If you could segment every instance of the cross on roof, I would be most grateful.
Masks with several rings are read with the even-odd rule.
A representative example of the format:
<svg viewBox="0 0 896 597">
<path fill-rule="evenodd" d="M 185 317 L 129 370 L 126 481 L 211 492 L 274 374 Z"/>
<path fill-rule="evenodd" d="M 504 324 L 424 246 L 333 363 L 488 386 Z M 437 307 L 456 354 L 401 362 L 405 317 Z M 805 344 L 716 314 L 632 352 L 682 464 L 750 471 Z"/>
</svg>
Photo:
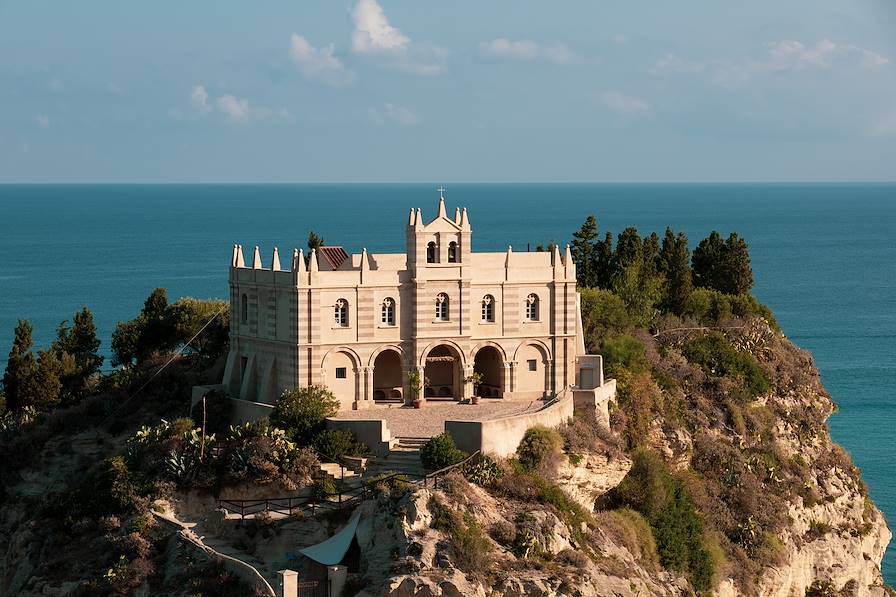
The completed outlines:
<svg viewBox="0 0 896 597">
<path fill-rule="evenodd" d="M 444 186 L 440 185 L 437 190 L 440 194 L 440 199 L 444 200 L 443 194 L 446 189 L 445 190 Z"/>
</svg>

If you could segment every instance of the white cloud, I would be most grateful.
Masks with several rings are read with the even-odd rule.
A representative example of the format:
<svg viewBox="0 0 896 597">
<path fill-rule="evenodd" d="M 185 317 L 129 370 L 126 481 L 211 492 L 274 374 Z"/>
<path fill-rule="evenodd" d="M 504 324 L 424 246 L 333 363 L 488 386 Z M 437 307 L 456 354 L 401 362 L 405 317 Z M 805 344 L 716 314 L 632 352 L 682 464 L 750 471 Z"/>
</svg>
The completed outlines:
<svg viewBox="0 0 896 597">
<path fill-rule="evenodd" d="M 209 104 L 209 96 L 206 89 L 203 85 L 195 85 L 191 91 L 190 96 L 190 102 L 193 107 L 203 113 L 209 112 L 213 109 Z"/>
<path fill-rule="evenodd" d="M 246 124 L 250 116 L 250 108 L 248 99 L 244 98 L 238 98 L 232 95 L 225 95 L 217 98 L 217 107 L 230 121 L 239 124 Z"/>
<path fill-rule="evenodd" d="M 627 96 L 617 91 L 609 91 L 601 94 L 600 99 L 606 108 L 620 115 L 628 117 L 647 115 L 652 112 L 652 108 L 649 102 L 641 98 L 631 96 Z"/>
<path fill-rule="evenodd" d="M 386 102 L 381 108 L 372 107 L 367 110 L 367 117 L 372 123 L 377 125 L 394 124 L 402 126 L 413 126 L 419 124 L 420 119 L 413 111 L 406 107 Z"/>
<path fill-rule="evenodd" d="M 834 67 L 859 68 L 866 70 L 877 70 L 889 64 L 889 60 L 884 56 L 852 44 L 839 44 L 825 38 L 812 45 L 808 45 L 796 40 L 781 40 L 768 44 L 765 56 L 758 58 L 747 57 L 739 60 L 688 61 L 670 53 L 660 59 L 650 71 L 654 74 L 705 74 L 718 83 L 725 85 L 735 85 L 744 83 L 758 76 L 829 69 Z"/>
<path fill-rule="evenodd" d="M 445 62 L 448 54 L 445 49 L 413 42 L 398 29 L 390 24 L 382 8 L 376 0 L 358 0 L 352 11 L 352 18 L 355 26 L 352 36 L 352 51 L 358 54 L 376 56 L 388 67 L 399 71 L 417 75 L 430 76 L 442 74 L 445 70 Z"/>
<path fill-rule="evenodd" d="M 37 114 L 34 118 L 37 125 L 42 129 L 48 129 L 50 126 L 50 121 L 49 117 L 45 114 Z"/>
<path fill-rule="evenodd" d="M 511 40 L 507 38 L 497 38 L 492 40 L 480 43 L 479 49 L 482 55 L 497 58 L 502 58 L 527 61 L 533 61 L 540 60 L 557 64 L 569 64 L 575 60 L 575 54 L 563 44 L 557 44 L 550 46 L 542 46 L 531 40 Z"/>
<path fill-rule="evenodd" d="M 376 0 L 358 0 L 352 12 L 352 16 L 355 26 L 352 36 L 352 49 L 359 53 L 396 52 L 405 49 L 411 40 L 399 30 L 390 25 L 382 8 Z"/>
<path fill-rule="evenodd" d="M 275 109 L 264 106 L 253 106 L 247 98 L 241 98 L 231 94 L 227 94 L 212 98 L 202 83 L 193 87 L 190 94 L 190 103 L 193 109 L 191 113 L 185 113 L 178 109 L 170 110 L 171 117 L 176 120 L 194 120 L 210 114 L 218 114 L 224 117 L 229 122 L 240 125 L 245 125 L 251 122 L 270 122 L 293 123 L 297 120 L 294 115 L 285 108 Z"/>
<path fill-rule="evenodd" d="M 335 54 L 334 44 L 330 44 L 319 48 L 314 47 L 305 37 L 293 32 L 290 38 L 289 55 L 305 78 L 322 80 L 333 85 L 348 84 L 352 79 L 352 73 L 346 70 L 344 65 Z"/>
</svg>

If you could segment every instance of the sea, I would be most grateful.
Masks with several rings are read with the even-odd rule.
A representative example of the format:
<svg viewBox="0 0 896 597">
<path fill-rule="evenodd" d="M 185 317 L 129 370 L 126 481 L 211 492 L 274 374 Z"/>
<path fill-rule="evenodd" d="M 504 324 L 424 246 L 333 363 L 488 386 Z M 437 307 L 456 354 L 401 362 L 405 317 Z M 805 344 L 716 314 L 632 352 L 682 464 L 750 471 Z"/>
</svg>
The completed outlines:
<svg viewBox="0 0 896 597">
<path fill-rule="evenodd" d="M 896 240 L 896 184 L 448 184 L 444 195 L 451 215 L 456 205 L 468 208 L 474 251 L 534 250 L 538 244 L 566 244 L 588 215 L 596 215 L 601 234 L 634 226 L 643 234 L 669 227 L 688 234 L 692 247 L 713 230 L 737 232 L 749 242 L 757 297 L 772 308 L 787 336 L 813 355 L 827 389 L 840 409 L 828 422 L 834 439 L 848 450 L 870 488 L 871 496 L 891 523 L 896 522 Z M 45 347 L 52 341 L 58 324 L 86 304 L 93 311 L 105 351 L 116 322 L 133 318 L 154 287 L 166 287 L 170 297 L 226 298 L 232 244 L 242 244 L 248 262 L 256 244 L 268 268 L 274 246 L 279 247 L 282 264 L 289 264 L 293 248 L 304 247 L 310 230 L 350 252 L 403 252 L 409 208 L 420 207 L 426 219 L 436 216 L 438 184 L 154 185 L 109 185 L 0 185 L 0 252 L 5 260 L 0 272 L 0 368 L 4 366 L 18 318 L 32 322 L 36 346 Z M 882 566 L 886 581 L 896 586 L 896 549 L 891 545 Z"/>
</svg>

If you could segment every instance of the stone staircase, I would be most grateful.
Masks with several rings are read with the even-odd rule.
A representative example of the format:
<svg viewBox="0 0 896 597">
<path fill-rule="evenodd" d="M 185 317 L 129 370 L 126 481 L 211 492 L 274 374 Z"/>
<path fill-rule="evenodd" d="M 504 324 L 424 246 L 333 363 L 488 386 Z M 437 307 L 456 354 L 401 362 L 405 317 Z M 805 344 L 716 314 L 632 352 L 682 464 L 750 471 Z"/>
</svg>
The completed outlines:
<svg viewBox="0 0 896 597">
<path fill-rule="evenodd" d="M 425 475 L 425 471 L 420 458 L 420 450 L 422 446 L 429 438 L 398 437 L 396 444 L 385 457 L 374 457 L 369 460 L 367 468 L 362 476 L 367 479 L 383 474 L 396 473 L 402 473 L 408 475 L 413 480 Z"/>
<path fill-rule="evenodd" d="M 343 467 L 337 463 L 321 463 L 320 468 L 324 476 L 328 478 L 344 491 L 347 491 L 358 487 L 363 484 L 362 474 L 348 467 Z"/>
</svg>

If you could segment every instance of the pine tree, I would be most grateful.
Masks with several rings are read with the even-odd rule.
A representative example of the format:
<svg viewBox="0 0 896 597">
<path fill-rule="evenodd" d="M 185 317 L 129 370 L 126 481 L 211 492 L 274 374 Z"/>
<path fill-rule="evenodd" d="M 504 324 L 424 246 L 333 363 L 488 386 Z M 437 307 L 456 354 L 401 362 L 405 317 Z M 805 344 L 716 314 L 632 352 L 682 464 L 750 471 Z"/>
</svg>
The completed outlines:
<svg viewBox="0 0 896 597">
<path fill-rule="evenodd" d="M 660 252 L 660 270 L 665 280 L 661 309 L 679 315 L 683 313 L 686 302 L 693 290 L 692 270 L 690 264 L 690 256 L 687 237 L 682 233 L 675 235 L 671 228 L 667 227 Z"/>
<path fill-rule="evenodd" d="M 660 299 L 661 280 L 656 271 L 656 255 L 658 255 L 658 239 L 655 237 L 642 240 L 636 229 L 630 227 L 620 233 L 613 259 L 613 268 L 612 289 L 623 301 L 629 314 L 636 324 L 647 327 L 656 314 L 655 306 Z"/>
<path fill-rule="evenodd" d="M 313 230 L 309 232 L 307 240 L 307 244 L 309 255 L 312 250 L 319 252 L 321 246 L 324 246 L 324 239 L 317 235 Z"/>
<path fill-rule="evenodd" d="M 33 328 L 27 320 L 19 320 L 14 333 L 14 339 L 3 378 L 4 393 L 7 401 L 7 410 L 12 411 L 19 410 L 23 407 L 32 404 L 38 369 L 37 362 L 31 350 L 33 345 L 32 333 Z"/>
<path fill-rule="evenodd" d="M 598 229 L 596 220 L 593 215 L 589 215 L 578 232 L 573 233 L 573 239 L 571 245 L 571 254 L 576 267 L 577 283 L 580 288 L 591 288 L 597 286 L 597 262 L 596 243 L 598 236 Z"/>
</svg>

